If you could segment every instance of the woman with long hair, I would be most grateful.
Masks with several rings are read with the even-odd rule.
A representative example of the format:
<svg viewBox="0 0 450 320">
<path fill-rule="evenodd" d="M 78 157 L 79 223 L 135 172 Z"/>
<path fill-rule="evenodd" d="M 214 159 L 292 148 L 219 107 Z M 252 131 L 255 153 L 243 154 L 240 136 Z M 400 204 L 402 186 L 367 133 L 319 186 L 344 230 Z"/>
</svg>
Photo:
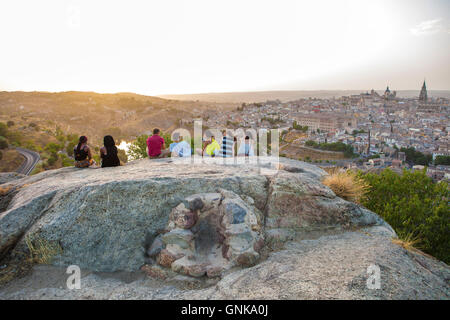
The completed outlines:
<svg viewBox="0 0 450 320">
<path fill-rule="evenodd" d="M 85 168 L 90 166 L 95 163 L 93 162 L 91 151 L 87 143 L 88 140 L 86 136 L 81 136 L 77 145 L 74 149 L 75 166 L 79 168 Z"/>
<path fill-rule="evenodd" d="M 101 168 L 108 167 L 120 166 L 120 161 L 118 157 L 118 151 L 116 145 L 115 147 L 115 142 L 112 136 L 108 135 L 104 137 L 104 145 L 100 150 L 100 156 L 102 160 L 101 163 L 102 161 Z"/>
</svg>

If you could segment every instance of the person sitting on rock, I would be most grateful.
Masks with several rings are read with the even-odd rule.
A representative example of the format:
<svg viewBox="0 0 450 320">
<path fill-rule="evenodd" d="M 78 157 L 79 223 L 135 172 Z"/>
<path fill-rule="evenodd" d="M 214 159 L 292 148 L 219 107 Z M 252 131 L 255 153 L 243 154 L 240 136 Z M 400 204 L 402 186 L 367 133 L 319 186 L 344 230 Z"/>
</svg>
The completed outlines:
<svg viewBox="0 0 450 320">
<path fill-rule="evenodd" d="M 254 151 L 253 146 L 250 141 L 250 137 L 248 136 L 245 137 L 245 142 L 243 143 L 239 146 L 238 156 L 246 156 L 246 157 L 250 156 L 254 156 Z"/>
<path fill-rule="evenodd" d="M 87 143 L 88 140 L 86 136 L 82 136 L 79 138 L 79 142 L 78 144 L 74 149 L 75 167 L 80 168 L 85 168 L 95 164 L 94 160 L 93 162 L 91 151 Z"/>
<path fill-rule="evenodd" d="M 168 157 L 169 153 L 170 155 L 170 150 L 165 148 L 165 142 L 163 138 L 158 134 L 160 134 L 160 130 L 158 128 L 154 128 L 156 129 L 153 129 L 153 135 L 148 138 L 147 140 L 148 154 L 151 160 L 152 159 L 163 158 Z"/>
<path fill-rule="evenodd" d="M 107 167 L 111 167 L 120 166 L 120 161 L 118 157 L 118 151 L 116 145 L 115 147 L 115 142 L 112 136 L 108 135 L 104 137 L 104 146 L 100 149 L 101 165 L 102 168 Z"/>
<path fill-rule="evenodd" d="M 206 155 L 213 157 L 217 156 L 218 155 L 221 148 L 220 147 L 219 143 L 216 141 L 214 136 L 211 136 L 211 143 L 210 143 L 206 146 L 205 151 Z"/>
<path fill-rule="evenodd" d="M 222 138 L 222 146 L 221 155 L 224 157 L 233 157 L 234 143 L 234 139 L 230 137 L 227 134 L 226 130 L 223 130 L 222 133 L 223 137 Z"/>
<path fill-rule="evenodd" d="M 203 158 L 205 150 L 207 146 L 208 145 L 212 142 L 210 140 L 202 139 L 202 148 L 196 148 L 195 151 L 196 154 L 202 156 Z"/>
<path fill-rule="evenodd" d="M 172 153 L 172 157 L 190 157 L 192 152 L 191 153 L 191 148 L 190 144 L 183 140 L 183 137 L 177 134 L 174 138 L 176 142 L 176 143 L 170 145 L 170 150 Z"/>
</svg>

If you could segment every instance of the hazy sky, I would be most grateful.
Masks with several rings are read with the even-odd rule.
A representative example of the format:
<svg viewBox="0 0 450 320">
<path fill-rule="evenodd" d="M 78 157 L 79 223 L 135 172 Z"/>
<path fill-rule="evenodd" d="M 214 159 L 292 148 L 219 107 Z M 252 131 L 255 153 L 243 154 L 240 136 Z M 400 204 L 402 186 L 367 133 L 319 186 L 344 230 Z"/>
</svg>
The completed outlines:
<svg viewBox="0 0 450 320">
<path fill-rule="evenodd" d="M 384 89 L 388 83 L 393 90 L 419 89 L 425 77 L 430 89 L 450 89 L 450 0 L 310 0 L 306 1 L 262 0 L 178 0 L 144 1 L 22 0 L 0 0 L 0 90 L 38 90 L 55 91 L 76 90 L 106 92 L 134 92 L 152 95 L 160 94 L 265 90 L 372 89 Z"/>
</svg>

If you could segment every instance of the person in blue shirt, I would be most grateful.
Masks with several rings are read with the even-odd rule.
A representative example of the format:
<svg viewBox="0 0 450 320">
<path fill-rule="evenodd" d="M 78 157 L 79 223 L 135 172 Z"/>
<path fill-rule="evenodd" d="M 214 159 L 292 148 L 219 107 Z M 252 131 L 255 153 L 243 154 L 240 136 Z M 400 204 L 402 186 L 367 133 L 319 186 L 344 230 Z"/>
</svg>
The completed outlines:
<svg viewBox="0 0 450 320">
<path fill-rule="evenodd" d="M 172 157 L 190 157 L 191 155 L 191 147 L 189 143 L 183 140 L 183 137 L 179 136 L 176 141 L 176 143 L 172 143 L 170 146 L 170 150 L 172 153 Z"/>
<path fill-rule="evenodd" d="M 245 139 L 244 143 L 241 143 L 241 144 L 238 151 L 238 156 L 246 156 L 246 157 L 250 156 L 254 156 L 254 149 L 249 136 L 246 136 Z"/>
<path fill-rule="evenodd" d="M 169 148 L 170 152 L 173 152 L 174 147 L 178 144 L 178 142 L 174 142 L 170 144 Z"/>
</svg>

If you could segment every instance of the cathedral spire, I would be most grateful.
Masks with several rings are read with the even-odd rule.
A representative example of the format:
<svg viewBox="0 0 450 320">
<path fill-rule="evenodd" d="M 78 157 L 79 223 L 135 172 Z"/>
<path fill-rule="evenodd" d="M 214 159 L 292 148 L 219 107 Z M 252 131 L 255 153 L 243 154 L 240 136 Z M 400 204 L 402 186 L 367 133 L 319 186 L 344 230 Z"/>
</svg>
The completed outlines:
<svg viewBox="0 0 450 320">
<path fill-rule="evenodd" d="M 427 91 L 426 84 L 425 80 L 424 80 L 422 88 L 420 92 L 419 99 L 421 101 L 426 102 L 427 100 Z"/>
</svg>

